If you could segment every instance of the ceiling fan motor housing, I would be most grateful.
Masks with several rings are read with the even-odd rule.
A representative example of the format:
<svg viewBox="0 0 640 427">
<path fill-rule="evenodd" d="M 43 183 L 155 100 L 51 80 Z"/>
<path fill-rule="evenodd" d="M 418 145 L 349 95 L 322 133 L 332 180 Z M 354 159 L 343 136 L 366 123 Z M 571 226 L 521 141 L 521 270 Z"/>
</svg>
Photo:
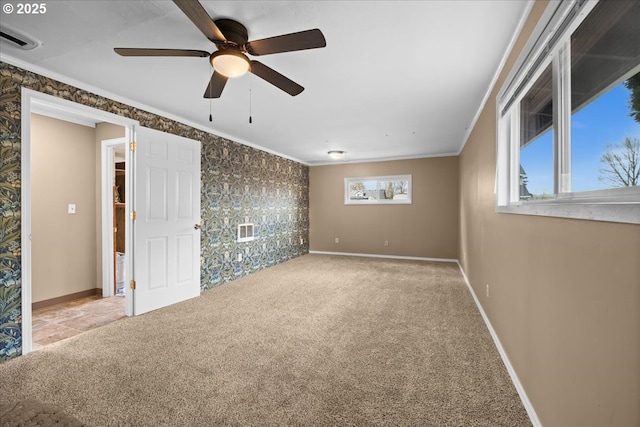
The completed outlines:
<svg viewBox="0 0 640 427">
<path fill-rule="evenodd" d="M 219 49 L 223 49 L 230 44 L 235 45 L 243 50 L 244 50 L 244 46 L 248 41 L 248 32 L 245 26 L 234 20 L 228 19 L 219 19 L 214 21 L 227 40 L 225 44 L 225 42 L 216 43 Z"/>
</svg>

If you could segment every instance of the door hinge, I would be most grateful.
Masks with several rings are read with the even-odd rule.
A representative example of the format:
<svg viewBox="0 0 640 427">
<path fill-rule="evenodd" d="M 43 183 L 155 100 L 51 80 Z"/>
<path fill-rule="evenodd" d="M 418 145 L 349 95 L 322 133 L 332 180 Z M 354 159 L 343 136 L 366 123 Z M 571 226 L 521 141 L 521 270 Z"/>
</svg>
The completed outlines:
<svg viewBox="0 0 640 427">
<path fill-rule="evenodd" d="M 131 280 L 130 283 L 130 288 L 131 290 L 135 290 L 136 288 L 136 284 L 135 280 Z"/>
<path fill-rule="evenodd" d="M 130 215 L 130 219 L 135 220 L 137 219 L 137 216 L 136 211 L 131 211 Z"/>
<path fill-rule="evenodd" d="M 137 147 L 137 145 L 135 141 L 132 141 L 130 144 L 130 151 L 135 152 Z"/>
</svg>

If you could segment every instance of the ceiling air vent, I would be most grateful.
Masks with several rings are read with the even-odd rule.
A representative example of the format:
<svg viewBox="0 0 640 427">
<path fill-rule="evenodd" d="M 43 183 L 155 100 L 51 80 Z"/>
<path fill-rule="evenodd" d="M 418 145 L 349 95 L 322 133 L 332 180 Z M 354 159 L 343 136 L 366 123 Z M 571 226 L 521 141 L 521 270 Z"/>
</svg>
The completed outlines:
<svg viewBox="0 0 640 427">
<path fill-rule="evenodd" d="M 0 40 L 23 50 L 30 50 L 35 48 L 41 44 L 34 39 L 27 36 L 14 29 L 2 25 L 0 28 Z"/>
</svg>

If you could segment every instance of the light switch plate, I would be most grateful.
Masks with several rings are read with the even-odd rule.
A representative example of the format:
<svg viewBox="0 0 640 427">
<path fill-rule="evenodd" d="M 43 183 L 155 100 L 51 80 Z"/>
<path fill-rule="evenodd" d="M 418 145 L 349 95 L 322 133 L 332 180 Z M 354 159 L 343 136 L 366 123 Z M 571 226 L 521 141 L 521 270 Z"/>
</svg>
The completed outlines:
<svg viewBox="0 0 640 427">
<path fill-rule="evenodd" d="M 76 212 L 76 204 L 68 204 L 68 213 L 71 214 L 75 214 Z"/>
</svg>

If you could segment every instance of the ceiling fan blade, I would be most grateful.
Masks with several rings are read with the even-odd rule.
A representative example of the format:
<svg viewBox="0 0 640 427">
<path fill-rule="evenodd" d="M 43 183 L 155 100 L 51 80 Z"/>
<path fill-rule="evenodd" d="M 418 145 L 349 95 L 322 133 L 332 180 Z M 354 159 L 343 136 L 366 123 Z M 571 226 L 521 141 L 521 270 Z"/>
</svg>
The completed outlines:
<svg viewBox="0 0 640 427">
<path fill-rule="evenodd" d="M 206 57 L 210 56 L 209 52 L 197 50 L 173 49 L 138 48 L 114 48 L 114 51 L 121 56 L 160 56 L 167 57 L 165 56 L 182 57 Z"/>
<path fill-rule="evenodd" d="M 226 41 L 225 37 L 200 3 L 196 0 L 173 0 L 174 2 L 182 11 L 196 26 L 210 41 L 215 42 Z"/>
<path fill-rule="evenodd" d="M 277 36 L 248 42 L 246 46 L 249 53 L 256 56 L 285 52 L 295 51 L 308 49 L 321 48 L 326 46 L 326 41 L 322 32 L 318 29 L 309 30 Z"/>
<path fill-rule="evenodd" d="M 296 96 L 304 90 L 304 87 L 303 87 L 267 66 L 258 61 L 252 60 L 251 63 L 251 71 L 252 73 L 286 92 L 292 96 Z"/>
<path fill-rule="evenodd" d="M 222 92 L 225 86 L 228 79 L 227 77 L 219 73 L 214 70 L 214 72 L 211 78 L 206 90 L 204 94 L 204 98 L 220 98 Z"/>
</svg>

